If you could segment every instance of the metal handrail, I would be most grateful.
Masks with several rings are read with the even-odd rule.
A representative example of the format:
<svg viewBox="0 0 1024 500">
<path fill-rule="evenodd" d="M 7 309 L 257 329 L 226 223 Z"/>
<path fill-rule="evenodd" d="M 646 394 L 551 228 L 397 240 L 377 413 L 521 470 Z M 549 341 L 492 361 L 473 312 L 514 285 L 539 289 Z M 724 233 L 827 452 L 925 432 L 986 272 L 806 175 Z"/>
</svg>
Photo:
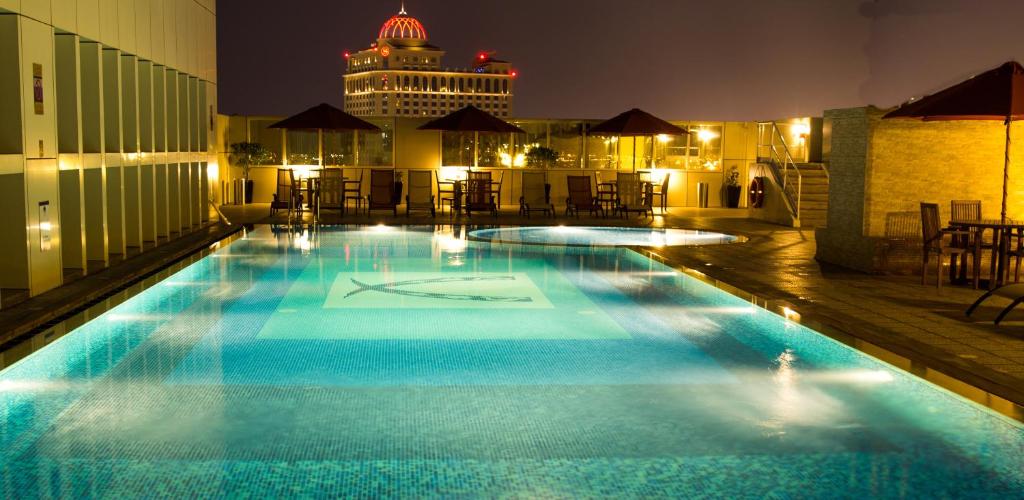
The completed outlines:
<svg viewBox="0 0 1024 500">
<path fill-rule="evenodd" d="M 775 121 L 758 122 L 758 144 L 757 154 L 759 159 L 765 158 L 772 167 L 777 181 L 782 187 L 785 198 L 793 215 L 796 219 L 800 219 L 800 209 L 802 194 L 802 175 L 792 156 L 784 136 Z M 761 151 L 766 150 L 769 155 L 762 157 Z M 795 176 L 795 181 L 791 180 L 791 175 Z"/>
</svg>

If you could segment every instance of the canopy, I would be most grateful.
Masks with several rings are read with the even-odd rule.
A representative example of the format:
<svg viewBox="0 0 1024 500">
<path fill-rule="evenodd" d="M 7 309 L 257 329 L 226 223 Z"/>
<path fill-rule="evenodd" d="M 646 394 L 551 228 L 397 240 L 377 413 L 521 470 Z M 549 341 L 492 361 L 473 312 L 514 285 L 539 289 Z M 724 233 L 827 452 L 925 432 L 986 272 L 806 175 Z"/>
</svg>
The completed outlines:
<svg viewBox="0 0 1024 500">
<path fill-rule="evenodd" d="M 637 108 L 634 108 L 589 128 L 588 134 L 595 135 L 639 136 L 668 135 L 682 135 L 688 133 L 685 128 L 679 127 Z"/>
<path fill-rule="evenodd" d="M 418 128 L 422 130 L 436 130 L 456 132 L 502 133 L 525 133 L 525 131 L 517 127 L 471 105 L 469 105 L 461 109 L 431 121 Z"/>
<path fill-rule="evenodd" d="M 925 120 L 1014 120 L 1024 119 L 1024 67 L 1012 60 L 996 68 L 977 75 L 965 81 L 925 97 L 907 102 L 895 110 L 886 114 L 884 118 L 921 118 Z"/>
<path fill-rule="evenodd" d="M 926 121 L 951 120 L 1000 120 L 1005 122 L 1005 140 L 1001 219 L 1004 223 L 1006 219 L 1007 192 L 1009 181 L 1011 130 L 1011 121 L 1024 119 L 1024 68 L 1017 61 L 1010 61 L 994 69 L 984 72 L 965 81 L 920 99 L 909 101 L 898 108 L 886 114 L 883 118 L 920 118 Z"/>
<path fill-rule="evenodd" d="M 632 169 L 635 173 L 636 167 L 636 136 L 679 135 L 687 134 L 687 130 L 672 124 L 637 108 L 634 108 L 589 128 L 588 135 L 606 135 L 629 137 L 633 137 Z M 653 167 L 654 145 L 652 140 L 651 148 L 652 162 Z"/>
<path fill-rule="evenodd" d="M 343 111 L 326 103 L 322 103 L 271 125 L 268 128 L 279 128 L 295 130 L 357 130 L 380 131 L 379 127 Z"/>
</svg>

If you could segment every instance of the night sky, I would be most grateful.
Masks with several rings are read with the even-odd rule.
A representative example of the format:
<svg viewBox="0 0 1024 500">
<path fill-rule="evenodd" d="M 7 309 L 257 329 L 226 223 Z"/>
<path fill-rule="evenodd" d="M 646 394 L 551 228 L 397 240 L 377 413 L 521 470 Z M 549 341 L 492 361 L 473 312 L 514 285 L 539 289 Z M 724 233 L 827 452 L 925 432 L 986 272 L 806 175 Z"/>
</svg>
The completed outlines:
<svg viewBox="0 0 1024 500">
<path fill-rule="evenodd" d="M 445 0 L 407 0 L 405 9 L 425 25 L 431 42 L 447 51 L 443 65 L 454 68 L 467 67 L 479 50 L 497 50 L 497 57 L 511 61 L 518 72 L 514 112 L 517 117 L 558 118 L 605 118 L 632 107 L 641 107 L 667 119 L 744 120 L 820 115 L 824 109 L 871 104 L 889 106 L 958 81 L 1010 59 L 1024 60 L 1024 0 Z M 219 112 L 231 114 L 291 114 L 323 101 L 342 106 L 343 52 L 361 50 L 373 42 L 382 23 L 399 10 L 399 0 L 217 0 Z"/>
</svg>

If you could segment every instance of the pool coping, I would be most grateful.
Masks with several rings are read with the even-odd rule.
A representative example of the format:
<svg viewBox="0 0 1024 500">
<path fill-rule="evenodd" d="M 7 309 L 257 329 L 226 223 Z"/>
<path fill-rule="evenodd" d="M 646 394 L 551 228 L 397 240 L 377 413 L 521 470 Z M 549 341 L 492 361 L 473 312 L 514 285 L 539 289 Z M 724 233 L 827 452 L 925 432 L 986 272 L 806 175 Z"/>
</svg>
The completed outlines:
<svg viewBox="0 0 1024 500">
<path fill-rule="evenodd" d="M 18 329 L 0 335 L 0 372 L 31 354 L 70 333 L 85 323 L 135 296 L 227 244 L 245 235 L 247 225 L 232 225 L 221 228 L 217 233 L 207 235 L 191 245 L 176 251 L 169 257 L 127 272 L 121 279 L 111 280 L 98 289 L 90 290 L 61 307 L 55 308 L 34 322 L 20 325 Z M 215 231 L 214 224 L 208 228 Z"/>
<path fill-rule="evenodd" d="M 909 347 L 897 350 L 882 346 L 830 321 L 825 316 L 812 311 L 798 312 L 796 305 L 783 299 L 774 299 L 761 296 L 682 264 L 660 253 L 652 247 L 632 246 L 627 248 L 645 257 L 653 259 L 684 274 L 780 316 L 791 322 L 801 325 L 858 351 L 882 361 L 914 376 L 1015 421 L 1024 423 L 1024 405 L 999 395 L 1000 387 L 996 384 L 945 363 L 935 357 L 917 352 Z"/>
</svg>

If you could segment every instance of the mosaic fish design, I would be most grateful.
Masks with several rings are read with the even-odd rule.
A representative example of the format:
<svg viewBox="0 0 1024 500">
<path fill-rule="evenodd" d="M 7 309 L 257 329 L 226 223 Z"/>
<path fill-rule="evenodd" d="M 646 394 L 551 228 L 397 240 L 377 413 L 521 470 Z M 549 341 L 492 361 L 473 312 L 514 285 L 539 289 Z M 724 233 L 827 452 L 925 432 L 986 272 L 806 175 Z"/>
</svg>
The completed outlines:
<svg viewBox="0 0 1024 500">
<path fill-rule="evenodd" d="M 361 282 L 353 278 L 349 280 L 359 288 L 346 294 L 345 299 L 357 294 L 370 291 L 406 296 L 447 300 L 490 302 L 519 303 L 533 302 L 532 297 L 500 296 L 465 294 L 455 294 L 406 290 L 399 288 L 417 285 L 462 282 L 497 281 L 515 281 L 515 276 L 474 276 L 470 277 L 451 277 L 409 280 L 383 283 L 373 285 Z"/>
</svg>

